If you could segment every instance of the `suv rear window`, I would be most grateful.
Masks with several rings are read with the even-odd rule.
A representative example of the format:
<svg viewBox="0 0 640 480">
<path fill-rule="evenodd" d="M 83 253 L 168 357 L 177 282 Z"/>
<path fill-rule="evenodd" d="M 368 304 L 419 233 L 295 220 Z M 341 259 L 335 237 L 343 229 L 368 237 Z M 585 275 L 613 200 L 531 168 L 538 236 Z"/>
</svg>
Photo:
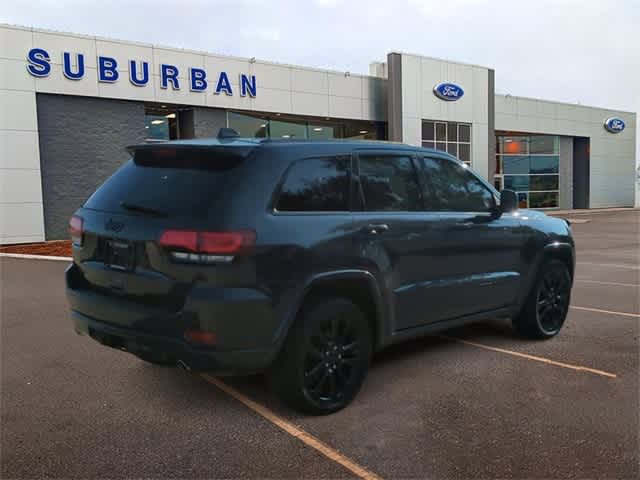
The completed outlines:
<svg viewBox="0 0 640 480">
<path fill-rule="evenodd" d="M 205 217 L 211 208 L 224 199 L 223 193 L 230 180 L 234 170 L 249 153 L 244 148 L 210 149 L 179 149 L 163 147 L 152 149 L 144 149 L 136 151 L 134 157 L 113 174 L 85 203 L 84 208 L 120 213 L 135 211 L 171 217 Z"/>
<path fill-rule="evenodd" d="M 339 157 L 313 158 L 297 161 L 289 168 L 276 205 L 277 211 L 298 212 L 348 211 L 348 205 L 350 166 L 350 157 L 346 156 Z"/>
</svg>

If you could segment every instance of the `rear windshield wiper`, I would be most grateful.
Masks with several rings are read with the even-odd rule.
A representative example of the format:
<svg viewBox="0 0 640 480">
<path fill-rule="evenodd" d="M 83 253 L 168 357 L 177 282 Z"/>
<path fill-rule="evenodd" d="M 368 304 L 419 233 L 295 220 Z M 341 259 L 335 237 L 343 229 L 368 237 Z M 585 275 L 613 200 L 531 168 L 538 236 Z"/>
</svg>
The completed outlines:
<svg viewBox="0 0 640 480">
<path fill-rule="evenodd" d="M 133 211 L 145 214 L 163 217 L 167 217 L 168 216 L 166 212 L 150 207 L 143 206 L 122 201 L 120 204 L 121 207 L 127 210 Z"/>
</svg>

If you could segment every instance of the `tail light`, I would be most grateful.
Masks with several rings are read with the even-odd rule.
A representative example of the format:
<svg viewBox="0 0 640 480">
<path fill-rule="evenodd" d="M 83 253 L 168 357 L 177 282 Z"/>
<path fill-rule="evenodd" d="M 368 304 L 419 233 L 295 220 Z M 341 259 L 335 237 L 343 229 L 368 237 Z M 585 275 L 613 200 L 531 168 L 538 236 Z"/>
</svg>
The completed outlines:
<svg viewBox="0 0 640 480">
<path fill-rule="evenodd" d="M 216 341 L 216 337 L 214 333 L 205 331 L 197 330 L 187 330 L 184 335 L 185 339 L 191 343 L 201 344 L 206 345 L 215 345 Z"/>
<path fill-rule="evenodd" d="M 193 263 L 228 263 L 233 261 L 235 255 L 254 245 L 256 237 L 255 232 L 251 231 L 221 232 L 211 232 L 180 230 L 165 230 L 158 241 L 160 245 L 170 250 L 171 257 L 178 261 Z"/>
<path fill-rule="evenodd" d="M 71 238 L 72 244 L 75 246 L 82 246 L 83 242 L 83 218 L 77 215 L 73 215 L 69 221 L 69 227 L 68 231 Z"/>
</svg>

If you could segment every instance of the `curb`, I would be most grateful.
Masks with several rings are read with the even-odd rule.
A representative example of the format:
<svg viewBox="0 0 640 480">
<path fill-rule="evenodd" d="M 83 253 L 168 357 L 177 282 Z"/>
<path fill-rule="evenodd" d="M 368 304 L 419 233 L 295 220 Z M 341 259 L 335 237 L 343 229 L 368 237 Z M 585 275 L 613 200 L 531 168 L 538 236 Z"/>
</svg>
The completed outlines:
<svg viewBox="0 0 640 480">
<path fill-rule="evenodd" d="M 640 207 L 622 207 L 618 208 L 612 208 L 590 209 L 566 210 L 555 210 L 545 211 L 546 214 L 551 216 L 580 215 L 596 215 L 612 213 L 636 212 L 640 211 Z"/>
<path fill-rule="evenodd" d="M 568 217 L 565 219 L 571 222 L 571 224 L 583 224 L 591 222 L 591 219 L 584 219 L 572 217 Z"/>
<path fill-rule="evenodd" d="M 38 255 L 28 254 L 6 253 L 0 253 L 0 257 L 23 259 L 47 260 L 54 261 L 63 261 L 68 262 L 72 261 L 72 257 L 50 256 Z"/>
</svg>

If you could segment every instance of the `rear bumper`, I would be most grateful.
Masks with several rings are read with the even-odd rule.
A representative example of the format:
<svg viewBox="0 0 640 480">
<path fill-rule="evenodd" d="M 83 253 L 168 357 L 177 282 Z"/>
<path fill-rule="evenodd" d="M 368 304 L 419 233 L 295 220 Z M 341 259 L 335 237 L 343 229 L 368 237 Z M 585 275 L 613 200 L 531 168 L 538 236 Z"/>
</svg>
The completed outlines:
<svg viewBox="0 0 640 480">
<path fill-rule="evenodd" d="M 134 298 L 89 288 L 82 280 L 82 274 L 73 263 L 66 271 L 67 287 L 66 291 L 74 327 L 77 333 L 91 336 L 95 340 L 107 346 L 130 352 L 137 355 L 159 357 L 174 362 L 184 362 L 190 369 L 212 371 L 219 374 L 241 374 L 265 371 L 277 353 L 276 335 L 279 325 L 270 298 L 258 290 L 243 288 L 222 288 L 196 283 L 190 287 L 177 308 L 171 308 L 148 301 L 144 297 Z M 184 338 L 186 330 L 196 330 L 213 334 L 215 340 L 213 345 L 191 343 Z"/>
<path fill-rule="evenodd" d="M 181 339 L 160 336 L 125 328 L 118 327 L 98 321 L 80 313 L 72 310 L 71 315 L 75 330 L 79 335 L 87 335 L 103 345 L 140 356 L 148 356 L 164 358 L 175 364 L 181 363 L 192 370 L 212 372 L 219 375 L 238 375 L 262 372 L 267 368 L 273 357 L 274 352 L 267 350 L 223 351 L 200 348 L 193 346 Z"/>
</svg>

